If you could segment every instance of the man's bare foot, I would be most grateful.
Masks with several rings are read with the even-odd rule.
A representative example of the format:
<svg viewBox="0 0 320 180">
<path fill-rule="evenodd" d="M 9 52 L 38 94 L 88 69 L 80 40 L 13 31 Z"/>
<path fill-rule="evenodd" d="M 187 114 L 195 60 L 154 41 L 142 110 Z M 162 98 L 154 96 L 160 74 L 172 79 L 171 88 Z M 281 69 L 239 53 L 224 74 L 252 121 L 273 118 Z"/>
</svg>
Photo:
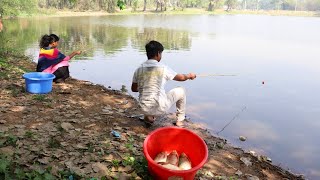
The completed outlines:
<svg viewBox="0 0 320 180">
<path fill-rule="evenodd" d="M 183 121 L 178 121 L 174 124 L 179 127 L 184 127 L 184 125 Z"/>
<path fill-rule="evenodd" d="M 147 115 L 145 115 L 144 118 L 145 121 L 149 123 L 153 123 L 155 120 L 155 116 Z"/>
</svg>

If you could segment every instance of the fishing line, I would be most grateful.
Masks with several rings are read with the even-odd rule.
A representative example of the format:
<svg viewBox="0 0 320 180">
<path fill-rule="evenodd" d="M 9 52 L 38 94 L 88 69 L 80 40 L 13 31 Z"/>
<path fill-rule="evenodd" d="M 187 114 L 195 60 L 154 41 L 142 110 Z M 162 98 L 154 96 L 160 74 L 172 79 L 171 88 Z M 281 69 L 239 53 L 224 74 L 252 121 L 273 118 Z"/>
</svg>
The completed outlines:
<svg viewBox="0 0 320 180">
<path fill-rule="evenodd" d="M 246 108 L 246 106 L 244 106 L 241 110 L 241 111 L 236 114 L 220 131 L 217 132 L 217 135 L 219 135 L 219 133 L 223 131 L 226 127 L 230 125 L 232 122 L 233 121 L 238 117 L 239 117 L 239 116 Z"/>
</svg>

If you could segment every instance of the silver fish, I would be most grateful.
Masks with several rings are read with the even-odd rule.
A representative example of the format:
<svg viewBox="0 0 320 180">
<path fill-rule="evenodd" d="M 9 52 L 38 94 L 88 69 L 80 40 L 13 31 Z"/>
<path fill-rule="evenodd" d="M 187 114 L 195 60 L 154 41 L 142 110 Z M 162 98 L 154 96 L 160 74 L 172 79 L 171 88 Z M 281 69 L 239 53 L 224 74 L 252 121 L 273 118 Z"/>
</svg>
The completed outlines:
<svg viewBox="0 0 320 180">
<path fill-rule="evenodd" d="M 181 153 L 179 159 L 179 168 L 182 170 L 188 170 L 192 168 L 190 159 L 188 157 L 185 153 Z"/>
<path fill-rule="evenodd" d="M 167 159 L 166 163 L 167 161 L 167 164 L 171 164 L 177 166 L 178 166 L 179 161 L 179 157 L 177 152 L 178 151 L 174 150 L 168 155 Z"/>
<path fill-rule="evenodd" d="M 163 164 L 160 166 L 162 166 L 168 169 L 173 170 L 181 170 L 179 167 L 171 164 Z"/>
<path fill-rule="evenodd" d="M 154 159 L 155 162 L 158 163 L 166 163 L 167 159 L 167 153 L 165 152 L 161 152 L 158 154 L 157 155 Z"/>
</svg>

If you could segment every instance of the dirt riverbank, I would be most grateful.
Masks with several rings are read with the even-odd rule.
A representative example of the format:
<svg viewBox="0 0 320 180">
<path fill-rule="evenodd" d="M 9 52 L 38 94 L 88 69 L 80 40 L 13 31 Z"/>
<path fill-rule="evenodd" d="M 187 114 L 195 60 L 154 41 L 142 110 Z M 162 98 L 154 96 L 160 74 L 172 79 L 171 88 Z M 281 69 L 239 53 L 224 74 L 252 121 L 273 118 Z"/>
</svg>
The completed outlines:
<svg viewBox="0 0 320 180">
<path fill-rule="evenodd" d="M 0 179 L 6 176 L 15 179 L 19 177 L 34 177 L 50 179 L 63 179 L 67 178 L 80 179 L 149 179 L 145 161 L 142 150 L 142 144 L 148 133 L 157 128 L 172 125 L 172 115 L 163 116 L 153 127 L 146 127 L 137 115 L 141 114 L 140 110 L 135 99 L 119 91 L 109 89 L 99 85 L 95 85 L 89 82 L 72 79 L 60 84 L 53 84 L 53 91 L 45 95 L 28 94 L 25 90 L 22 75 L 25 71 L 33 71 L 36 65 L 24 57 L 14 57 L 0 61 L 0 160 L 1 164 L 0 171 Z M 241 149 L 233 147 L 224 140 L 213 136 L 204 127 L 188 121 L 187 128 L 195 132 L 205 140 L 208 146 L 209 152 L 208 162 L 197 174 L 196 179 L 276 179 L 303 179 L 302 176 L 295 175 L 272 164 L 265 158 L 245 152 Z M 112 129 L 121 133 L 121 139 L 115 139 L 111 134 Z"/>
</svg>

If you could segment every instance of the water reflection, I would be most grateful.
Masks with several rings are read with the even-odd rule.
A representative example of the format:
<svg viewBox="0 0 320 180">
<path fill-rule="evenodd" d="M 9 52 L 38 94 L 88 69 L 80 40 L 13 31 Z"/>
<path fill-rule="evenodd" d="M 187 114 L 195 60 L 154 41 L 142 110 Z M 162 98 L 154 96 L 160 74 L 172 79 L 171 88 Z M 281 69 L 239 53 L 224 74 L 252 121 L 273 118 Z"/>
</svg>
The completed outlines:
<svg viewBox="0 0 320 180">
<path fill-rule="evenodd" d="M 2 32 L 4 36 L 0 41 L 9 40 L 15 48 L 15 44 L 31 53 L 35 60 L 38 53 L 38 41 L 41 35 L 47 33 L 55 33 L 61 36 L 62 40 L 60 50 L 67 53 L 77 49 L 87 50 L 77 60 L 72 62 L 70 69 L 71 76 L 120 89 L 122 85 L 130 86 L 132 74 L 137 66 L 145 60 L 144 46 L 147 41 L 155 39 L 163 43 L 165 47 L 163 54 L 163 62 L 178 72 L 186 73 L 192 71 L 196 73 L 237 74 L 233 77 L 209 77 L 181 83 L 173 82 L 168 83 L 168 89 L 180 85 L 186 87 L 188 95 L 188 115 L 194 120 L 205 124 L 215 133 L 221 130 L 235 115 L 240 114 L 234 120 L 220 135 L 226 138 L 234 144 L 270 156 L 274 162 L 299 172 L 306 173 L 308 177 L 319 180 L 320 145 L 318 128 L 320 124 L 317 119 L 320 114 L 319 102 L 320 80 L 319 62 L 320 50 L 320 19 L 313 18 L 280 17 L 258 16 L 246 16 L 168 15 L 135 15 L 133 16 L 122 16 L 43 18 L 22 19 L 6 21 L 6 31 Z M 240 135 L 248 136 L 248 140 L 244 143 L 237 140 Z"/>
<path fill-rule="evenodd" d="M 90 17 L 70 18 L 66 17 L 56 18 L 42 18 L 22 19 L 6 21 L 7 30 L 4 35 L 16 43 L 19 43 L 19 46 L 25 49 L 28 49 L 32 43 L 36 47 L 37 42 L 44 33 L 54 33 L 60 36 L 61 40 L 59 49 L 67 53 L 77 49 L 83 50 L 84 52 L 83 56 L 78 56 L 77 59 L 94 59 L 95 52 L 101 53 L 105 55 L 114 54 L 126 48 L 129 41 L 131 47 L 144 51 L 144 45 L 151 40 L 156 39 L 162 42 L 166 49 L 173 50 L 189 50 L 191 45 L 191 39 L 188 31 L 179 31 L 171 29 L 163 29 L 159 30 L 154 28 L 146 27 L 122 27 L 126 24 L 124 17 L 120 16 L 107 16 L 105 17 Z M 109 18 L 123 25 L 123 26 L 113 25 L 114 23 L 108 21 Z"/>
</svg>

